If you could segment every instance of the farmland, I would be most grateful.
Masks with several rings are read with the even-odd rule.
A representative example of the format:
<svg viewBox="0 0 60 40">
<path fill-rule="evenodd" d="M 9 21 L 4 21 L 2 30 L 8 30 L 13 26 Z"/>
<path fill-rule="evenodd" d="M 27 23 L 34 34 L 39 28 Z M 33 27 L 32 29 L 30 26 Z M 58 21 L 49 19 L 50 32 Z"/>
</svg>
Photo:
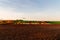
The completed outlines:
<svg viewBox="0 0 60 40">
<path fill-rule="evenodd" d="M 60 40 L 60 21 L 32 21 L 18 20 L 1 20 L 0 23 L 0 40 Z"/>
<path fill-rule="evenodd" d="M 4 24 L 0 25 L 0 40 L 60 40 L 60 25 L 58 24 L 49 24 L 51 25 L 43 24 L 33 24 L 35 25 L 31 24 Z"/>
<path fill-rule="evenodd" d="M 34 21 L 22 20 L 0 20 L 0 24 L 60 24 L 60 21 Z"/>
<path fill-rule="evenodd" d="M 48 23 L 53 24 L 60 24 L 60 21 L 47 21 Z"/>
</svg>

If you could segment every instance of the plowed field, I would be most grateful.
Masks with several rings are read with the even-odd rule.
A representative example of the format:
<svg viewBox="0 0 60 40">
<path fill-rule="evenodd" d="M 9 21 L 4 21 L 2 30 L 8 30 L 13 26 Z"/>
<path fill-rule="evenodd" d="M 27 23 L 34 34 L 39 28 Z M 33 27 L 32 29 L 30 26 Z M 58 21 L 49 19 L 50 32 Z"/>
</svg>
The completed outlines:
<svg viewBox="0 0 60 40">
<path fill-rule="evenodd" d="M 7 25 L 0 25 L 0 40 L 60 40 L 60 24 L 47 24 L 39 25 L 35 24 L 37 25 L 27 24 L 29 25 L 25 24 L 13 25 L 14 24 L 10 25 L 9 25 L 5 24 Z"/>
</svg>

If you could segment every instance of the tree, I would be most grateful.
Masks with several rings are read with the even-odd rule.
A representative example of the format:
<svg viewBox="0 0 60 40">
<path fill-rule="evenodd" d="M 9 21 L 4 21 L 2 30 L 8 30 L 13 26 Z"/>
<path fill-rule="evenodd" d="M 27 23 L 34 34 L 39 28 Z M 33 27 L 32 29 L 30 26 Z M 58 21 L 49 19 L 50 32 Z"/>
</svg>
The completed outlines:
<svg viewBox="0 0 60 40">
<path fill-rule="evenodd" d="M 23 23 L 23 20 L 15 20 L 14 23 L 15 24 L 19 23 Z"/>
<path fill-rule="evenodd" d="M 2 21 L 2 24 L 7 24 L 7 22 L 6 21 Z"/>
</svg>

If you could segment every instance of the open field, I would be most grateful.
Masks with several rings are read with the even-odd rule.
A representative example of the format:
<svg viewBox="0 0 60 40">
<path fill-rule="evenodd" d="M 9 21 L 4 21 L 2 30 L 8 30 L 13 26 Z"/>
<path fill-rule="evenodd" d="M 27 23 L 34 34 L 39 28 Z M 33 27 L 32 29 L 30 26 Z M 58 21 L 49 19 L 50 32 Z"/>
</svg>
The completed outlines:
<svg viewBox="0 0 60 40">
<path fill-rule="evenodd" d="M 60 21 L 47 21 L 48 23 L 53 24 L 60 24 Z"/>
<path fill-rule="evenodd" d="M 34 25 L 30 24 L 32 25 L 28 24 L 29 25 L 25 24 L 26 25 L 22 24 L 16 25 L 12 24 L 8 25 L 6 24 L 4 25 L 0 25 L 0 40 L 60 40 L 60 25 L 58 24 L 48 24 L 38 25 Z"/>
</svg>

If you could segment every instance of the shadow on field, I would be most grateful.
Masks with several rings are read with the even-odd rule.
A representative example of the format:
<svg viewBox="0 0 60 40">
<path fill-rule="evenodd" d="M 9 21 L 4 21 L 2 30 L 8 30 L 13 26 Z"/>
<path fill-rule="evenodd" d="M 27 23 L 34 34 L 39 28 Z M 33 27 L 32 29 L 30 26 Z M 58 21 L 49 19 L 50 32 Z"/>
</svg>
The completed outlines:
<svg viewBox="0 0 60 40">
<path fill-rule="evenodd" d="M 60 40 L 60 29 L 52 29 L 46 28 L 46 24 L 45 26 L 41 25 L 0 25 L 0 40 Z M 49 25 L 48 26 L 49 28 Z M 45 28 L 44 29 L 44 27 L 45 27 Z"/>
</svg>

